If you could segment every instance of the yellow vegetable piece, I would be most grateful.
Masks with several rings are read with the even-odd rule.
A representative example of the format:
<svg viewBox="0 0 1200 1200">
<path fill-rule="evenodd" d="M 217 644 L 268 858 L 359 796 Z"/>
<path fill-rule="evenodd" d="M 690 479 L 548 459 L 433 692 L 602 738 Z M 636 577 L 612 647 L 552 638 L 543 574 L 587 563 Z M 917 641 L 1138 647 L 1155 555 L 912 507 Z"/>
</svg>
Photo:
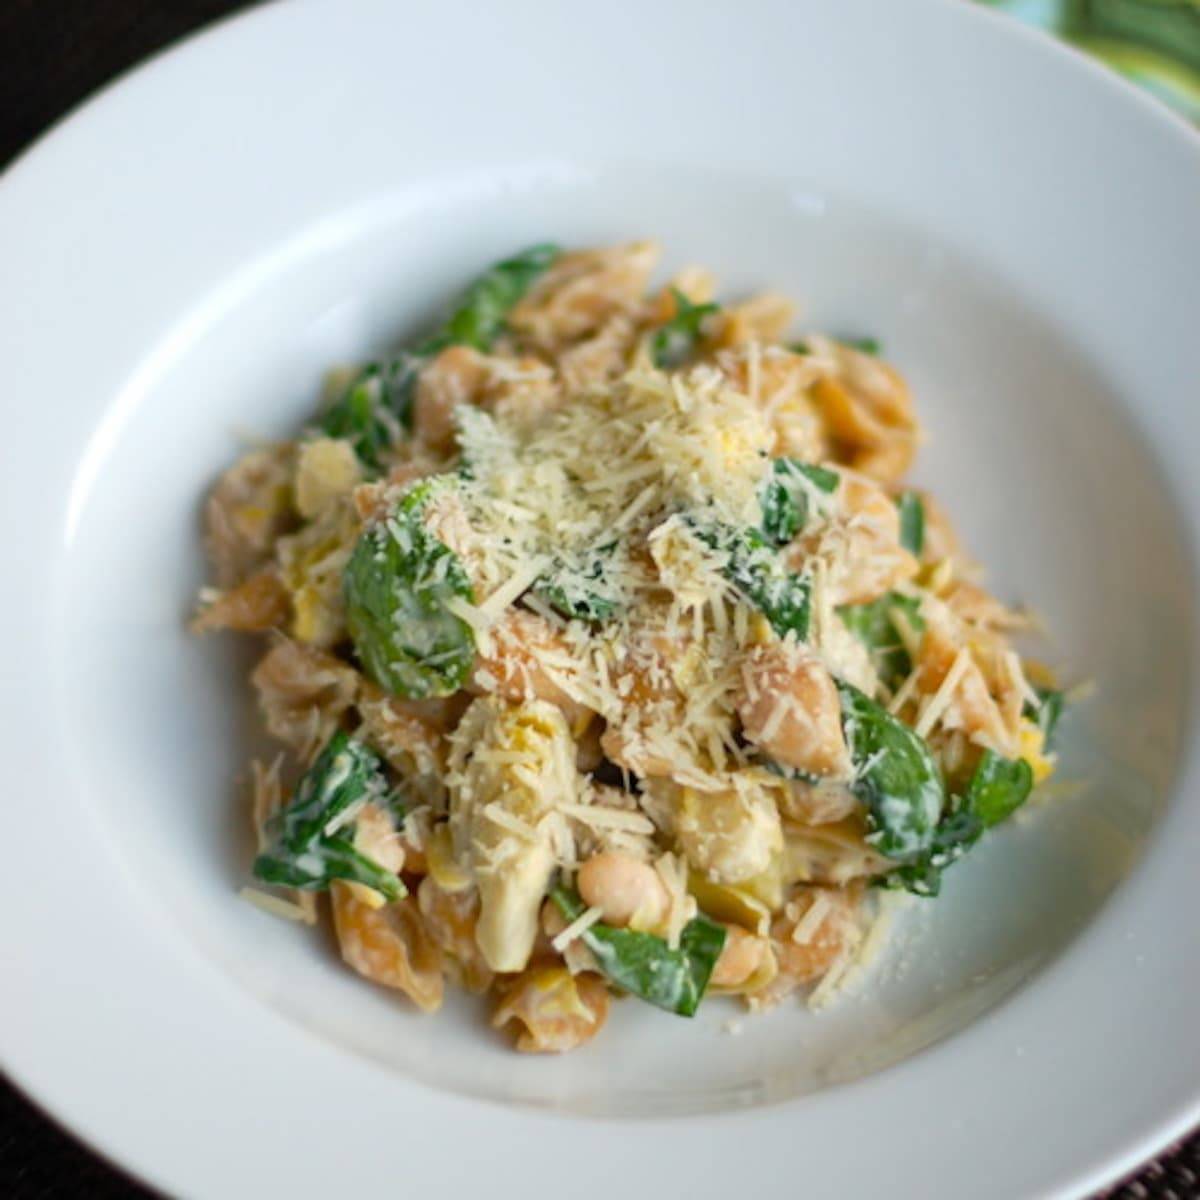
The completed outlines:
<svg viewBox="0 0 1200 1200">
<path fill-rule="evenodd" d="M 501 987 L 498 1006 L 492 1017 L 493 1026 L 500 1029 L 515 1023 L 517 1031 L 516 1048 L 525 1053 L 560 1053 L 579 1046 L 594 1037 L 606 1020 L 609 1000 L 607 990 L 602 980 L 590 975 L 572 976 L 564 967 L 539 967 L 530 970 Z"/>
<path fill-rule="evenodd" d="M 819 826 L 803 826 L 784 821 L 784 848 L 783 878 L 786 885 L 802 883 L 843 885 L 854 879 L 883 874 L 895 864 L 876 852 L 865 840 L 866 831 L 861 818 L 855 816 L 836 823 Z"/>
<path fill-rule="evenodd" d="M 298 449 L 295 485 L 296 506 L 303 517 L 310 519 L 320 516 L 342 497 L 348 496 L 362 480 L 361 466 L 352 446 L 344 439 L 320 438 L 302 443 Z"/>
<path fill-rule="evenodd" d="M 444 823 L 435 827 L 426 842 L 425 849 L 428 873 L 442 891 L 453 894 L 464 891 L 473 886 L 473 878 L 469 870 L 460 865 L 454 855 L 449 824 Z"/>
<path fill-rule="evenodd" d="M 293 613 L 292 636 L 302 643 L 324 647 L 333 646 L 345 636 L 345 609 L 342 586 L 342 574 L 358 533 L 358 525 L 352 505 L 342 500 L 329 508 L 318 518 L 296 534 L 279 542 L 279 558 L 282 580 L 292 595 Z"/>
<path fill-rule="evenodd" d="M 761 876 L 770 872 L 771 865 L 783 849 L 778 810 L 769 791 L 747 774 L 733 780 L 736 786 L 717 792 L 703 792 L 687 787 L 680 788 L 674 799 L 674 825 L 678 844 L 690 865 L 719 883 L 751 886 Z"/>
<path fill-rule="evenodd" d="M 705 915 L 721 921 L 736 924 L 758 935 L 765 935 L 769 929 L 771 918 L 771 909 L 759 898 L 748 890 L 747 885 L 725 885 L 713 883 L 696 871 L 691 871 L 688 880 L 688 891 L 695 898 L 698 907 Z"/>
<path fill-rule="evenodd" d="M 1053 774 L 1056 765 L 1055 756 L 1044 753 L 1044 733 L 1033 721 L 1023 717 L 1020 723 L 1019 741 L 1020 755 L 1031 766 L 1035 785 L 1042 783 Z"/>
</svg>

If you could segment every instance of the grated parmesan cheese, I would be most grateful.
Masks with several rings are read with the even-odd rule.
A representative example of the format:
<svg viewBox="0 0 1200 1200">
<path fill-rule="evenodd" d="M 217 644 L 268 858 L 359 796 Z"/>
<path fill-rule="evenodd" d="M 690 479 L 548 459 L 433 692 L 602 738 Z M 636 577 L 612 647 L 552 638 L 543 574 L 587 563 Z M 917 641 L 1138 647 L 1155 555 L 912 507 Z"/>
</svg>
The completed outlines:
<svg viewBox="0 0 1200 1200">
<path fill-rule="evenodd" d="M 316 920 L 315 904 L 306 905 L 288 900 L 246 885 L 238 893 L 239 897 L 267 913 L 290 921 L 312 925 Z"/>
<path fill-rule="evenodd" d="M 571 943 L 575 941 L 593 925 L 600 921 L 603 915 L 603 909 L 597 906 L 590 906 L 551 940 L 551 944 L 556 951 L 563 953 Z"/>
<path fill-rule="evenodd" d="M 963 647 L 958 652 L 950 668 L 938 689 L 923 705 L 918 721 L 914 728 L 919 737 L 926 738 L 945 713 L 953 699 L 954 693 L 971 663 L 969 648 Z"/>
</svg>

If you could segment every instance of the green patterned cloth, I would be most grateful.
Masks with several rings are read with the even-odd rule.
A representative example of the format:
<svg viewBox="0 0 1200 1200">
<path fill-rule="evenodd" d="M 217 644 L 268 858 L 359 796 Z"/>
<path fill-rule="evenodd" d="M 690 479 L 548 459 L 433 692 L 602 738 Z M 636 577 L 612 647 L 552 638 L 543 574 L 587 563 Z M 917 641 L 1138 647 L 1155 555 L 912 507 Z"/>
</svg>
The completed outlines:
<svg viewBox="0 0 1200 1200">
<path fill-rule="evenodd" d="M 1025 22 L 1049 30 L 1079 48 L 1091 53 L 1195 122 L 1200 123 L 1200 0 L 979 0 Z"/>
</svg>

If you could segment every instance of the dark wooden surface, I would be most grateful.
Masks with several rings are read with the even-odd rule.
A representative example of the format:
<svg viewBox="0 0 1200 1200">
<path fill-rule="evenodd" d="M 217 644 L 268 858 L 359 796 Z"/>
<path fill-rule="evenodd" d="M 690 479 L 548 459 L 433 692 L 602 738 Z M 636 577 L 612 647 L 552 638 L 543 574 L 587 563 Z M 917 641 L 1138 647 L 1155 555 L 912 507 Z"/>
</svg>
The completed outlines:
<svg viewBox="0 0 1200 1200">
<path fill-rule="evenodd" d="M 114 77 L 170 43 L 228 13 L 248 6 L 244 0 L 0 0 L 0 166 L 6 165 L 34 138 Z M 85 1197 L 89 1200 L 139 1200 L 153 1195 L 89 1151 L 38 1110 L 0 1077 L 0 1197 L 4 1200 L 59 1200 L 66 1197 Z M 1110 1193 L 1117 1200 L 1200 1200 L 1200 1139 L 1198 1135 Z"/>
</svg>

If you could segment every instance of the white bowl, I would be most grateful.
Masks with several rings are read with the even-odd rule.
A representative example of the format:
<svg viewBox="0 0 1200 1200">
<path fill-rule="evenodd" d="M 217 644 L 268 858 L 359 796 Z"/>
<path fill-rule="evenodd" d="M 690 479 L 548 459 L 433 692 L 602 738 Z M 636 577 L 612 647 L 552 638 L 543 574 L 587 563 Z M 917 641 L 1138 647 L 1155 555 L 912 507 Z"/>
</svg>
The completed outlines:
<svg viewBox="0 0 1200 1200">
<path fill-rule="evenodd" d="M 1073 1196 L 1127 1169 L 1200 1116 L 1197 752 L 1195 711 L 1200 349 L 1200 142 L 1165 112 L 1084 60 L 956 0 L 560 5 L 523 0 L 473 7 L 365 2 L 268 6 L 190 42 L 104 93 L 19 161 L 0 185 L 0 383 L 9 429 L 0 493 L 8 582 L 0 608 L 9 635 L 3 729 L 9 820 L 0 905 L 5 964 L 0 1056 L 13 1079 L 84 1138 L 160 1187 L 192 1196 L 327 1196 L 372 1187 L 520 1197 L 545 1186 L 575 1195 L 727 1195 L 784 1180 L 806 1195 Z M 691 1023 L 623 1002 L 599 1042 L 562 1060 L 516 1058 L 465 1000 L 430 1020 L 341 970 L 322 938 L 282 924 L 237 900 L 249 853 L 236 781 L 253 727 L 242 646 L 187 638 L 182 624 L 201 574 L 196 511 L 205 488 L 246 434 L 287 434 L 312 410 L 319 373 L 409 331 L 481 263 L 536 239 L 588 244 L 658 236 L 672 260 L 711 263 L 729 294 L 769 284 L 805 298 L 812 326 L 876 332 L 911 379 L 932 437 L 917 474 L 943 496 L 1002 593 L 1042 609 L 1067 669 L 1099 686 L 1065 726 L 1062 776 L 1083 786 L 995 837 L 949 876 L 942 899 L 904 912 L 895 949 L 840 1007 L 816 1016 L 792 1006 L 724 1032 L 734 1008 L 712 1000 Z"/>
</svg>

